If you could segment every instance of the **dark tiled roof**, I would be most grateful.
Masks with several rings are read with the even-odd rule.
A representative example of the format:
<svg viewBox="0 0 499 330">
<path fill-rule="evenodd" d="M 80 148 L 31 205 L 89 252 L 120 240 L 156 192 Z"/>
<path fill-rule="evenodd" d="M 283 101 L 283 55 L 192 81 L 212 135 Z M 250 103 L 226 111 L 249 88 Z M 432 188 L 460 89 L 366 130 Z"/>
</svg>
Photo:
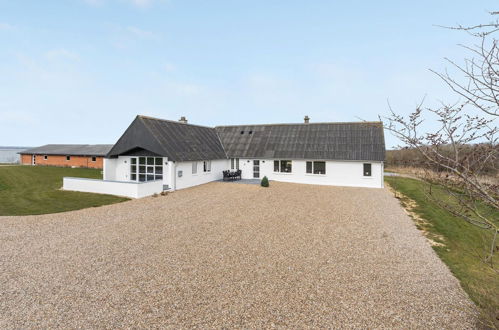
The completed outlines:
<svg viewBox="0 0 499 330">
<path fill-rule="evenodd" d="M 108 154 L 107 157 L 114 157 L 125 154 L 133 153 L 137 150 L 145 150 L 161 156 L 165 156 L 172 161 L 188 161 L 208 159 L 223 159 L 227 158 L 219 138 L 213 128 L 154 118 L 138 115 Z"/>
<path fill-rule="evenodd" d="M 49 144 L 42 146 L 33 148 L 25 150 L 19 153 L 26 154 L 32 154 L 55 155 L 63 155 L 86 156 L 105 156 L 111 149 L 113 145 L 105 144 L 90 145 L 88 144 Z"/>
<path fill-rule="evenodd" d="M 220 126 L 215 128 L 221 140 L 228 158 L 263 158 L 308 159 L 346 160 L 366 161 L 385 161 L 385 146 L 382 122 L 356 122 L 354 123 L 324 123 L 253 125 L 231 126 Z"/>
</svg>

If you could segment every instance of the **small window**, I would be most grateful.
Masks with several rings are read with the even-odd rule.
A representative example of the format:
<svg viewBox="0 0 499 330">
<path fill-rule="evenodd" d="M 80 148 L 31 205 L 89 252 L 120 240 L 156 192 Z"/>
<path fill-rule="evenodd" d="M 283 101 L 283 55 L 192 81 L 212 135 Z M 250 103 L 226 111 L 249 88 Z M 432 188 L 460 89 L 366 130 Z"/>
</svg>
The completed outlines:
<svg viewBox="0 0 499 330">
<path fill-rule="evenodd" d="M 96 157 L 95 156 L 91 158 L 92 163 L 93 162 L 96 162 Z"/>
<path fill-rule="evenodd" d="M 372 164 L 368 163 L 364 163 L 363 166 L 363 174 L 364 176 L 368 176 L 368 177 L 372 176 Z"/>
<path fill-rule="evenodd" d="M 326 174 L 326 163 L 323 161 L 314 161 L 313 164 L 313 174 Z"/>
<path fill-rule="evenodd" d="M 231 168 L 233 171 L 234 167 L 235 159 L 233 158 L 231 158 Z"/>
<path fill-rule="evenodd" d="M 312 174 L 313 172 L 313 163 L 311 161 L 307 161 L 306 164 L 306 173 Z"/>
<path fill-rule="evenodd" d="M 239 158 L 236 158 L 236 169 L 239 170 Z"/>
<path fill-rule="evenodd" d="M 285 173 L 291 173 L 292 171 L 292 161 L 290 160 L 281 160 L 281 163 L 280 172 Z"/>
<path fill-rule="evenodd" d="M 48 156 L 46 155 L 44 155 L 44 160 L 47 160 L 48 158 Z"/>
<path fill-rule="evenodd" d="M 244 131 L 241 131 L 240 133 L 241 135 L 244 134 Z"/>
<path fill-rule="evenodd" d="M 66 156 L 66 161 L 70 161 L 71 157 L 70 156 Z"/>
<path fill-rule="evenodd" d="M 279 172 L 279 162 L 278 160 L 274 160 L 274 172 Z"/>
<path fill-rule="evenodd" d="M 204 161 L 203 164 L 203 168 L 204 172 L 210 172 L 211 170 L 211 161 L 207 160 L 209 161 Z"/>
<path fill-rule="evenodd" d="M 197 174 L 197 162 L 192 162 L 192 174 Z"/>
<path fill-rule="evenodd" d="M 252 134 L 253 132 L 254 131 L 249 131 L 248 135 L 249 134 Z"/>
</svg>

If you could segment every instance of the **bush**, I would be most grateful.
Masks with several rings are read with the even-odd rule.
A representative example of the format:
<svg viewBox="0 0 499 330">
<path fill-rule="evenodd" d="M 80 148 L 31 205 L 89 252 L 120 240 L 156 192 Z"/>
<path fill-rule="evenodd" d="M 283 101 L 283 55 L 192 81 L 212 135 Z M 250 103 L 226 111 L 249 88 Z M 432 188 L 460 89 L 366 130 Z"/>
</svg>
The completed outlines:
<svg viewBox="0 0 499 330">
<path fill-rule="evenodd" d="M 269 182 L 267 177 L 265 176 L 264 176 L 261 181 L 261 186 L 264 187 L 269 187 Z"/>
</svg>

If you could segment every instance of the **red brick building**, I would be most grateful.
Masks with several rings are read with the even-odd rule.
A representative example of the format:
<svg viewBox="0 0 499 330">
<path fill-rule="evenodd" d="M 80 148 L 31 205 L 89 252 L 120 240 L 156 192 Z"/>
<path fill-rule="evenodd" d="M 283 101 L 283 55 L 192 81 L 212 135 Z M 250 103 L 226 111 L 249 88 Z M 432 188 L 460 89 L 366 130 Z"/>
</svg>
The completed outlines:
<svg viewBox="0 0 499 330">
<path fill-rule="evenodd" d="M 81 167 L 103 169 L 103 159 L 112 147 L 114 145 L 68 145 L 51 144 L 25 150 L 20 153 L 20 163 L 26 165 L 34 165 L 68 167 Z"/>
</svg>

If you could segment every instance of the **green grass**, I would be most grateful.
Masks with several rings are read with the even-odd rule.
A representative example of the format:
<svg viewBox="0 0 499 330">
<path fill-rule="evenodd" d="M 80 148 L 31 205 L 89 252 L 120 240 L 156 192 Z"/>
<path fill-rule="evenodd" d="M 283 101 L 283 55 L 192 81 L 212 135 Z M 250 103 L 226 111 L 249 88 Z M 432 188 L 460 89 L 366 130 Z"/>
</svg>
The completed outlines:
<svg viewBox="0 0 499 330">
<path fill-rule="evenodd" d="M 79 192 L 64 191 L 60 190 L 62 186 L 62 179 L 66 176 L 102 179 L 101 170 L 90 169 L 68 168 L 33 166 L 0 166 L 0 216 L 11 215 L 31 215 L 61 212 L 99 206 L 123 201 L 128 199 L 114 196 Z"/>
<path fill-rule="evenodd" d="M 417 204 L 411 210 L 428 223 L 418 224 L 418 228 L 428 233 L 429 238 L 444 245 L 432 247 L 459 280 L 463 288 L 474 302 L 481 308 L 484 316 L 484 321 L 489 322 L 499 316 L 499 250 L 495 256 L 493 262 L 494 269 L 482 261 L 490 245 L 491 233 L 470 224 L 461 219 L 454 216 L 426 197 L 422 181 L 399 177 L 386 177 L 385 180 L 392 188 L 406 196 L 401 198 L 402 205 L 406 206 L 411 203 L 406 197 L 412 199 Z M 433 192 L 444 197 L 445 191 L 433 188 Z M 499 219 L 499 212 L 492 212 L 494 219 Z M 499 326 L 497 318 L 494 322 Z"/>
</svg>

